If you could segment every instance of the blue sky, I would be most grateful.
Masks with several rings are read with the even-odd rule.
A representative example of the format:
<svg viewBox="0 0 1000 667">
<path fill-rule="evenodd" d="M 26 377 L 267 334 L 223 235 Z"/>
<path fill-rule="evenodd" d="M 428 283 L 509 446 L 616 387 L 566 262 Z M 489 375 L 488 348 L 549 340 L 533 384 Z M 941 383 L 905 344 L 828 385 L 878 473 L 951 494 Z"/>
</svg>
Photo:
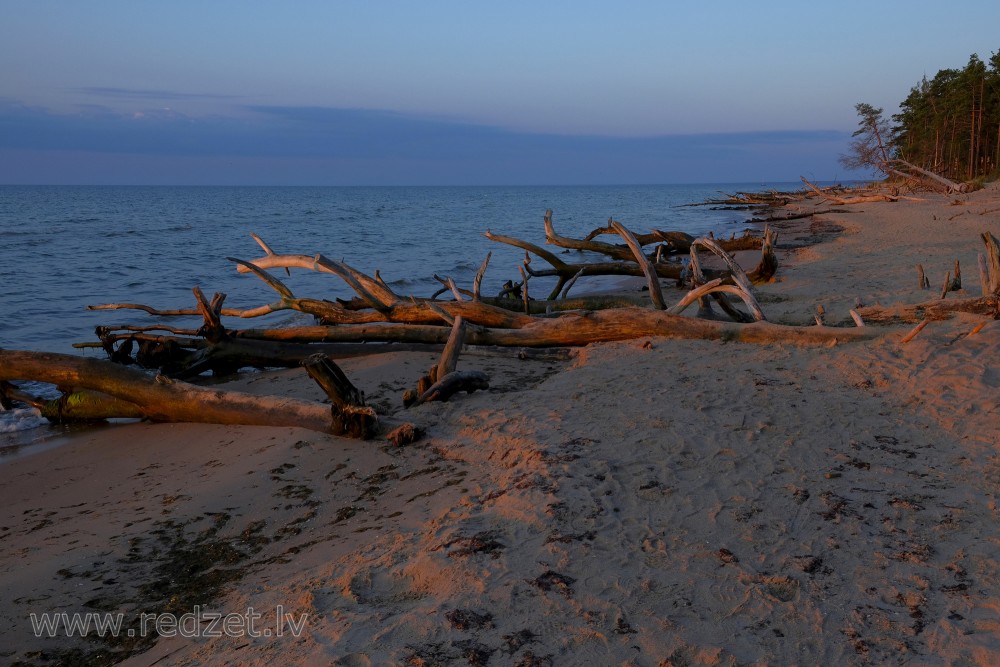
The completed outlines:
<svg viewBox="0 0 1000 667">
<path fill-rule="evenodd" d="M 574 2 L 232 1 L 193 2 L 0 0 L 0 183 L 307 184 L 508 184 L 669 183 L 851 178 L 836 162 L 856 124 L 853 104 L 863 100 L 892 112 L 922 75 L 965 64 L 972 52 L 986 58 L 999 48 L 1000 2 L 769 2 Z"/>
</svg>

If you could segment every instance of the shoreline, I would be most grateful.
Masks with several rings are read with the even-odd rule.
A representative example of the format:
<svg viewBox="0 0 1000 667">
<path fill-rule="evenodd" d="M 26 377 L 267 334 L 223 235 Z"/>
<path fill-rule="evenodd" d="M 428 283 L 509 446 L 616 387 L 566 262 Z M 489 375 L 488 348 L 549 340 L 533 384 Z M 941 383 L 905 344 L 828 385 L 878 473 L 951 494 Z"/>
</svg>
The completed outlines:
<svg viewBox="0 0 1000 667">
<path fill-rule="evenodd" d="M 427 429 L 426 438 L 408 447 L 344 440 L 301 429 L 137 423 L 80 434 L 57 448 L 1 464 L 0 581 L 5 659 L 47 664 L 62 651 L 95 647 L 76 638 L 35 639 L 27 619 L 31 612 L 187 613 L 198 603 L 221 613 L 262 610 L 271 623 L 276 609 L 307 618 L 302 637 L 163 637 L 125 665 L 218 663 L 493 664 L 838 664 L 896 661 L 991 664 L 1000 654 L 995 598 L 1000 589 L 995 443 L 1000 441 L 999 321 L 970 336 L 976 318 L 962 315 L 931 324 L 905 347 L 898 340 L 913 325 L 892 325 L 880 339 L 821 349 L 649 338 L 581 347 L 569 360 L 528 361 L 490 356 L 463 355 L 459 366 L 489 372 L 493 389 L 409 410 L 405 417 Z M 912 304 L 936 298 L 938 289 L 918 290 L 914 265 L 922 262 L 933 280 L 960 258 L 969 296 L 980 293 L 975 271 L 979 232 L 1000 229 L 1000 187 L 951 198 L 929 195 L 928 201 L 856 205 L 778 227 L 778 279 L 758 289 L 770 321 L 805 325 L 822 303 L 830 323 L 848 321 L 858 298 L 866 305 Z M 343 369 L 374 403 L 398 410 L 401 394 L 437 355 L 395 353 L 343 361 Z M 246 391 L 319 399 L 319 390 L 303 373 L 281 371 L 245 376 L 231 385 Z M 133 646 L 123 642 L 96 647 L 115 652 Z"/>
</svg>

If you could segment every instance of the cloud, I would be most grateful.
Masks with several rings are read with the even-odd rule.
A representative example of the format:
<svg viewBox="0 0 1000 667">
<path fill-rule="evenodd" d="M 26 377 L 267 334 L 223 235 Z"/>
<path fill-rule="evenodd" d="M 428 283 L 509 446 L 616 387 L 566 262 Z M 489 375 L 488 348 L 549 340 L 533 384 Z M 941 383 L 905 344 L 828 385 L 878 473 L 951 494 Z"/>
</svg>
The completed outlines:
<svg viewBox="0 0 1000 667">
<path fill-rule="evenodd" d="M 179 100 L 215 100 L 238 99 L 243 96 L 206 93 L 191 93 L 157 89 L 143 89 L 112 87 L 82 87 L 70 89 L 71 92 L 92 96 L 116 99 Z"/>
<path fill-rule="evenodd" d="M 524 133 L 496 127 L 382 110 L 284 106 L 247 106 L 240 117 L 218 116 L 194 117 L 163 109 L 125 115 L 99 107 L 74 114 L 61 114 L 0 99 L 0 148 L 22 157 L 33 151 L 104 157 L 94 163 L 109 165 L 109 156 L 143 156 L 143 164 L 155 165 L 157 156 L 179 174 L 185 173 L 177 164 L 241 163 L 247 175 L 257 168 L 266 176 L 268 162 L 282 165 L 283 179 L 295 181 L 295 163 L 302 182 L 390 184 L 648 183 L 789 180 L 800 174 L 829 179 L 844 171 L 835 165 L 838 154 L 845 150 L 850 135 L 833 131 L 764 132 L 659 136 L 635 138 Z M 16 165 L 0 163 L 0 183 L 16 170 Z M 30 162 L 41 166 L 41 157 Z"/>
</svg>

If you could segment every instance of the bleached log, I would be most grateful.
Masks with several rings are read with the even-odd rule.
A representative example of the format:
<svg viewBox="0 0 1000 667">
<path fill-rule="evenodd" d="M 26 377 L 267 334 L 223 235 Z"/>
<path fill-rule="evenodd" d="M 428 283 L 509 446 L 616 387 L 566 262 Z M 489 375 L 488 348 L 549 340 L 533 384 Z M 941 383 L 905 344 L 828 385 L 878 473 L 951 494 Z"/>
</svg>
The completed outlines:
<svg viewBox="0 0 1000 667">
<path fill-rule="evenodd" d="M 987 268 L 986 272 L 988 277 L 987 286 L 984 296 L 1000 296 L 1000 247 L 997 240 L 988 230 L 980 234 L 986 248 L 986 259 L 985 261 Z"/>
<path fill-rule="evenodd" d="M 849 205 L 861 203 L 878 202 L 892 202 L 897 201 L 900 197 L 884 194 L 866 195 L 846 198 L 837 196 L 823 191 L 803 177 L 800 177 L 803 183 L 812 191 L 824 199 L 838 205 Z"/>
<path fill-rule="evenodd" d="M 950 193 L 964 193 L 968 191 L 968 185 L 954 182 L 940 175 L 917 166 L 902 159 L 895 159 L 890 161 L 890 164 L 894 164 L 901 165 L 912 172 L 931 180 L 942 186 Z"/>
<path fill-rule="evenodd" d="M 634 258 L 633 251 L 627 246 L 606 243 L 592 240 L 584 240 L 561 236 L 555 232 L 552 220 L 552 210 L 547 208 L 543 220 L 546 239 L 546 243 L 569 249 L 600 253 L 617 260 L 630 261 Z"/>
<path fill-rule="evenodd" d="M 159 376 L 151 377 L 145 373 L 105 361 L 54 353 L 0 350 L 0 380 L 31 380 L 76 389 L 92 390 L 135 405 L 144 417 L 156 421 L 301 427 L 329 433 L 331 429 L 330 408 L 323 404 L 282 397 L 259 396 L 213 388 L 203 388 Z M 107 413 L 108 418 L 120 415 Z"/>
<path fill-rule="evenodd" d="M 799 327 L 761 322 L 741 324 L 690 318 L 647 308 L 626 307 L 593 311 L 571 312 L 557 318 L 532 318 L 531 324 L 519 329 L 484 328 L 466 331 L 466 344 L 523 347 L 580 346 L 595 342 L 627 340 L 644 336 L 661 336 L 669 338 L 722 340 L 755 343 L 783 342 L 791 344 L 816 345 L 863 340 L 878 337 L 880 332 L 871 326 L 864 329 L 820 326 Z M 287 332 L 288 339 L 300 341 L 313 340 L 331 342 L 386 341 L 422 343 L 445 343 L 450 329 L 439 326 L 389 324 L 346 326 L 325 326 L 298 327 Z"/>
<path fill-rule="evenodd" d="M 609 221 L 612 228 L 622 237 L 633 254 L 635 260 L 642 269 L 647 281 L 650 297 L 655 307 L 660 310 L 667 309 L 663 296 L 658 276 L 653 265 L 644 254 L 641 247 L 635 237 L 627 228 L 617 221 Z"/>
<path fill-rule="evenodd" d="M 857 311 L 866 321 L 876 324 L 892 324 L 902 322 L 910 322 L 915 323 L 924 319 L 933 320 L 944 320 L 953 317 L 955 313 L 961 312 L 993 317 L 1000 312 L 1000 297 L 982 297 L 976 298 L 941 300 L 935 300 L 912 305 L 888 306 L 871 306 L 862 308 Z"/>
</svg>

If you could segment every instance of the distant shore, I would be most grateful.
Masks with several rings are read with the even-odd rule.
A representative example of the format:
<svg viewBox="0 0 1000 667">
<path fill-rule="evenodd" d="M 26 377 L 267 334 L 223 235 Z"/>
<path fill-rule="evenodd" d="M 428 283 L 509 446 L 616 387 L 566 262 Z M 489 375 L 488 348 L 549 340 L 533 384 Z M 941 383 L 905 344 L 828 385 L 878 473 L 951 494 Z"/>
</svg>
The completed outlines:
<svg viewBox="0 0 1000 667">
<path fill-rule="evenodd" d="M 434 353 L 402 352 L 345 360 L 341 366 L 374 405 L 426 428 L 425 438 L 407 447 L 345 440 L 302 429 L 137 423 L 83 432 L 56 448 L 0 463 L 0 622 L 0 658 L 44 666 L 84 655 L 133 653 L 127 665 L 178 664 L 634 664 L 878 664 L 900 661 L 989 665 L 1000 659 L 997 482 L 996 443 L 1000 441 L 1000 321 L 959 313 L 928 325 L 908 343 L 899 342 L 914 323 L 879 325 L 884 335 L 869 342 L 814 348 L 651 338 L 579 348 L 566 359 L 520 360 L 516 356 L 464 354 L 460 366 L 489 373 L 492 389 L 403 412 L 400 396 L 435 359 Z M 757 290 L 769 321 L 809 326 L 821 304 L 827 324 L 847 325 L 858 306 L 918 304 L 939 297 L 941 277 L 959 260 L 964 271 L 963 291 L 945 297 L 980 296 L 976 264 L 983 230 L 1000 234 L 1000 187 L 964 195 L 836 207 L 806 197 L 787 206 L 789 212 L 828 212 L 775 225 L 779 233 L 777 278 Z M 165 632 L 100 641 L 34 636 L 31 613 L 123 613 L 125 627 L 137 628 L 142 613 L 163 621 Z M 257 628 L 284 628 L 278 634 L 185 637 L 167 626 L 195 609 L 245 618 L 250 607 L 263 615 Z M 321 400 L 322 392 L 298 370 L 249 375 L 232 384 L 244 391 Z M 917 287 L 918 262 L 934 283 L 929 291 Z"/>
</svg>

